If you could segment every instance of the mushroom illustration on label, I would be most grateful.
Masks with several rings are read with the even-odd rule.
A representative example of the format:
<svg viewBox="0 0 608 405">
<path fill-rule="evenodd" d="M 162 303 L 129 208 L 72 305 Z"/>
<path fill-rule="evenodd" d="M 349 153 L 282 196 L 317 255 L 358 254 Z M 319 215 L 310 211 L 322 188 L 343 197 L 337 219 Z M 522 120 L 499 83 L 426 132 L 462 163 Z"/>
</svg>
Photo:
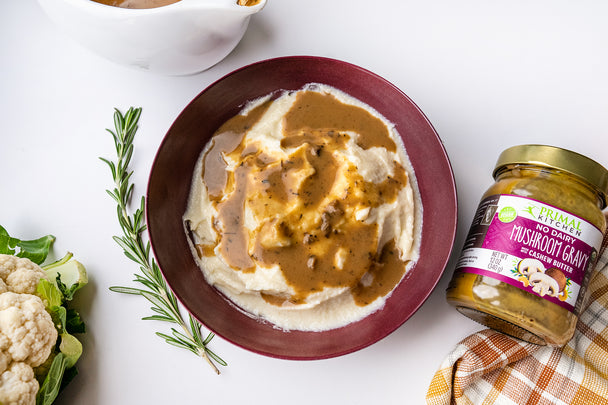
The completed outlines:
<svg viewBox="0 0 608 405">
<path fill-rule="evenodd" d="M 518 280 L 526 287 L 530 285 L 530 277 L 532 274 L 541 273 L 541 274 L 545 272 L 545 267 L 543 263 L 536 259 L 529 258 L 525 258 L 520 261 L 517 265 L 515 273 L 519 275 Z"/>
<path fill-rule="evenodd" d="M 540 272 L 536 272 L 531 274 L 529 278 L 529 284 L 532 288 L 532 290 L 542 297 L 546 295 L 554 297 L 558 296 L 559 290 L 559 286 L 556 280 L 550 276 L 545 273 Z"/>
<path fill-rule="evenodd" d="M 559 289 L 557 296 L 561 301 L 565 301 L 568 297 L 570 295 L 568 287 L 570 284 L 570 279 L 558 268 L 553 267 L 546 270 L 545 274 L 555 279 L 558 285 Z"/>
<path fill-rule="evenodd" d="M 530 286 L 535 293 L 542 297 L 547 296 L 556 297 L 563 301 L 567 299 L 569 295 L 568 288 L 569 280 L 560 269 L 553 267 L 546 269 L 543 263 L 537 259 L 529 258 L 524 258 L 517 264 L 515 272 L 519 277 L 517 279 L 526 287 Z"/>
<path fill-rule="evenodd" d="M 520 274 L 524 275 L 529 277 L 531 274 L 539 272 L 544 274 L 545 270 L 545 266 L 540 260 L 529 258 L 527 258 L 520 261 L 517 267 Z"/>
</svg>

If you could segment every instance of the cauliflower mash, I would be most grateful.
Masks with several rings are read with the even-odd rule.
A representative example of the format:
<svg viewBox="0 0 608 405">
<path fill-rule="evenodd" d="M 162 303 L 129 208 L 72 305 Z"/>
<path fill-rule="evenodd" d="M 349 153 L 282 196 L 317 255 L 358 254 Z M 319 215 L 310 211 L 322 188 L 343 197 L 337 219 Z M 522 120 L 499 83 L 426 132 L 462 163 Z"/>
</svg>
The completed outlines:
<svg viewBox="0 0 608 405">
<path fill-rule="evenodd" d="M 184 219 L 195 257 L 207 281 L 247 313 L 287 330 L 321 331 L 343 326 L 361 319 L 379 309 L 418 257 L 422 211 L 414 175 L 401 140 L 393 125 L 368 106 L 335 88 L 318 84 L 308 84 L 302 90 L 270 95 L 250 103 L 237 115 L 220 127 L 202 152 L 194 173 L 189 203 Z"/>
</svg>

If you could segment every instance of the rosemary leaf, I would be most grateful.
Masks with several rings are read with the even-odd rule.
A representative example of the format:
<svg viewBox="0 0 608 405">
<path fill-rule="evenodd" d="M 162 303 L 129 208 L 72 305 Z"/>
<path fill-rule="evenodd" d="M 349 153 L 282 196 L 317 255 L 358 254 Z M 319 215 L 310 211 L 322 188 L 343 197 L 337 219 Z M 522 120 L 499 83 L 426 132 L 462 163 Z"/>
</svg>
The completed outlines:
<svg viewBox="0 0 608 405">
<path fill-rule="evenodd" d="M 152 320 L 168 322 L 172 323 L 173 322 L 172 318 L 167 317 L 160 315 L 153 315 L 146 317 L 142 318 L 142 320 Z"/>
<path fill-rule="evenodd" d="M 203 344 L 206 345 L 208 344 L 215 335 L 213 333 L 209 333 L 205 340 L 204 340 Z"/>
<path fill-rule="evenodd" d="M 206 349 L 207 354 L 210 359 L 214 361 L 223 366 L 227 366 L 227 363 L 215 353 L 209 349 Z"/>
<path fill-rule="evenodd" d="M 109 289 L 114 292 L 126 294 L 136 295 L 140 295 L 142 291 L 143 290 L 129 287 L 127 287 L 113 286 L 109 288 Z"/>
<path fill-rule="evenodd" d="M 112 237 L 128 259 L 138 264 L 141 274 L 135 274 L 134 282 L 138 283 L 142 288 L 119 286 L 109 287 L 112 292 L 142 296 L 151 303 L 151 311 L 156 314 L 141 319 L 159 321 L 178 325 L 178 329 L 171 328 L 172 335 L 160 332 L 155 333 L 169 344 L 192 352 L 206 360 L 217 374 L 221 373 L 216 365 L 227 366 L 224 360 L 207 347 L 215 334 L 209 333 L 203 341 L 201 331 L 201 324 L 189 314 L 185 317 L 181 312 L 177 299 L 167 285 L 158 266 L 152 256 L 149 241 L 145 241 L 142 235 L 146 229 L 145 218 L 145 199 L 143 195 L 138 206 L 133 213 L 129 208 L 134 188 L 131 178 L 133 174 L 129 169 L 134 150 L 133 142 L 142 108 L 131 108 L 123 115 L 117 108 L 113 114 L 115 130 L 106 129 L 112 136 L 116 152 L 116 161 L 100 158 L 109 168 L 114 182 L 114 189 L 105 191 L 116 202 L 117 218 L 123 235 Z"/>
</svg>

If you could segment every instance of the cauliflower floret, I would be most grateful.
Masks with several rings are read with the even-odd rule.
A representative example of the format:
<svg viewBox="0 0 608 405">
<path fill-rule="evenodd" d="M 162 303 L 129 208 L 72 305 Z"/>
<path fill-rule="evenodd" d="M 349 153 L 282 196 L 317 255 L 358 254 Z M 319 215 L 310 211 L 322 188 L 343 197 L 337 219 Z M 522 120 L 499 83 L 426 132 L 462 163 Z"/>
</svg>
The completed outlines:
<svg viewBox="0 0 608 405">
<path fill-rule="evenodd" d="M 8 348 L 1 347 L 12 357 L 13 361 L 20 361 L 35 367 L 43 363 L 47 358 L 57 340 L 57 333 L 52 320 L 42 301 L 39 297 L 28 294 L 18 294 L 10 292 L 0 294 L 0 342 L 7 340 L 10 344 Z"/>
<path fill-rule="evenodd" d="M 0 405 L 33 405 L 36 401 L 36 397 L 39 387 L 33 368 L 42 364 L 47 360 L 57 341 L 58 334 L 50 314 L 46 311 L 44 302 L 36 294 L 37 286 L 41 278 L 48 279 L 45 271 L 28 259 L 8 255 L 0 254 Z"/>
<path fill-rule="evenodd" d="M 38 381 L 35 379 L 32 367 L 22 362 L 13 362 L 8 369 L 0 374 L 0 403 L 7 405 L 33 405 L 36 401 L 36 397 L 39 387 Z"/>
<path fill-rule="evenodd" d="M 11 357 L 6 353 L 0 350 L 0 375 L 6 371 L 11 362 Z"/>
<path fill-rule="evenodd" d="M 20 258 L 15 256 L 0 254 L 0 278 L 2 282 L 0 285 L 0 293 L 7 290 L 16 293 L 35 294 L 38 283 L 41 278 L 46 278 L 46 273 L 36 264 L 26 258 Z M 2 290 L 2 283 L 6 286 L 6 290 Z"/>
</svg>

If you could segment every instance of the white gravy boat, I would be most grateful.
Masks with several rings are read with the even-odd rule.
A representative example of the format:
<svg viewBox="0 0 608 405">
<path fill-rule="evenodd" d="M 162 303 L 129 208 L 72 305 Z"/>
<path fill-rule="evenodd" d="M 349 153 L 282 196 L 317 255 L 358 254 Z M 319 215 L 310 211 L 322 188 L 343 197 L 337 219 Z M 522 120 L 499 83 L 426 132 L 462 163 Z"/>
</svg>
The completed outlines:
<svg viewBox="0 0 608 405">
<path fill-rule="evenodd" d="M 39 4 L 51 19 L 70 36 L 94 52 L 114 62 L 166 75 L 185 75 L 200 72 L 212 66 L 227 56 L 242 38 L 247 28 L 250 17 L 264 7 L 266 0 L 262 0 L 254 6 L 239 6 L 236 0 L 183 0 L 163 7 L 144 9 L 129 9 L 105 5 L 89 0 L 38 0 Z"/>
</svg>

